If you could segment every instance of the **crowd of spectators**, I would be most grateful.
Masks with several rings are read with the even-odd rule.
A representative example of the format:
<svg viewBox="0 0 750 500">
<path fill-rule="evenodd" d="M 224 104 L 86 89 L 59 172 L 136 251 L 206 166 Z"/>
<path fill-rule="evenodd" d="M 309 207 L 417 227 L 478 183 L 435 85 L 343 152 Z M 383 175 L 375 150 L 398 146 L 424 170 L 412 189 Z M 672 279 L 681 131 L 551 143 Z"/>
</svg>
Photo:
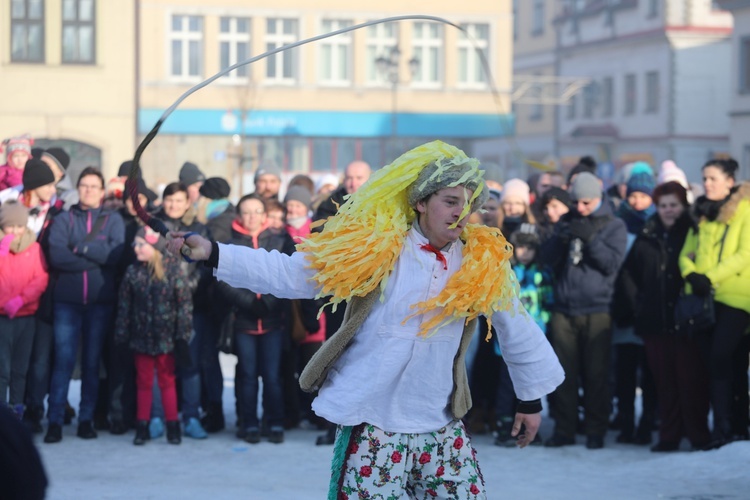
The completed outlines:
<svg viewBox="0 0 750 500">
<path fill-rule="evenodd" d="M 325 300 L 284 300 L 217 282 L 208 267 L 165 253 L 165 239 L 143 224 L 124 188 L 130 162 L 123 162 L 117 176 L 106 183 L 100 169 L 88 167 L 74 180 L 65 175 L 71 159 L 62 148 L 33 149 L 30 137 L 20 136 L 5 142 L 6 165 L 0 166 L 0 392 L 3 401 L 35 433 L 44 433 L 44 443 L 61 442 L 64 426 L 77 416 L 77 437 L 93 440 L 100 430 L 122 435 L 134 430 L 137 446 L 166 434 L 168 442 L 179 445 L 183 436 L 200 440 L 227 428 L 219 352 L 235 355 L 236 436 L 248 442 L 284 442 L 284 430 L 302 425 L 326 431 L 316 444 L 333 444 L 335 427 L 313 415 L 310 395 L 300 392 L 296 379 L 313 354 L 341 325 L 344 307 L 318 314 Z M 710 160 L 702 167 L 704 193 L 697 193 L 674 162 L 664 162 L 657 171 L 643 161 L 621 167 L 614 185 L 605 189 L 594 160 L 585 156 L 569 173 L 543 172 L 526 181 L 517 178 L 491 184 L 490 198 L 471 222 L 499 227 L 513 247 L 519 296 L 533 320 L 545 331 L 567 375 L 564 383 L 549 397 L 549 412 L 555 423 L 554 433 L 541 443 L 549 447 L 573 446 L 582 433 L 587 449 L 603 448 L 608 430 L 617 429 L 616 442 L 649 445 L 658 433 L 652 451 L 677 451 L 686 437 L 693 449 L 712 449 L 737 439 L 748 439 L 748 357 L 750 342 L 750 186 L 737 180 L 738 164 L 732 159 Z M 198 233 L 219 242 L 290 253 L 312 231 L 324 230 L 324 222 L 369 178 L 370 165 L 354 160 L 342 176 L 294 176 L 281 199 L 282 173 L 272 164 L 260 164 L 255 174 L 255 190 L 232 204 L 230 183 L 219 177 L 207 178 L 196 164 L 188 162 L 158 196 L 139 178 L 138 202 L 171 230 Z M 480 322 L 467 363 L 474 407 L 465 420 L 473 432 L 494 432 L 498 446 L 513 443 L 510 432 L 517 401 L 498 343 L 484 341 L 487 322 Z M 680 330 L 674 316 L 679 299 L 690 295 L 714 300 L 714 320 L 703 329 Z M 79 365 L 82 393 L 77 411 L 67 403 L 68 390 Z"/>
</svg>

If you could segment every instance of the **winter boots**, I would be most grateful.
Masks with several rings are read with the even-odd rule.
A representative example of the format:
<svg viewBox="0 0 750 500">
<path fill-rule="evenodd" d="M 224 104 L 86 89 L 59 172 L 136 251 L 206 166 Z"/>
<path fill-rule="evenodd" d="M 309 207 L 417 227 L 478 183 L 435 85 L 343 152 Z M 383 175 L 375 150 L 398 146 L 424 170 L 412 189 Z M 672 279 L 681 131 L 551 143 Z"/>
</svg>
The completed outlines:
<svg viewBox="0 0 750 500">
<path fill-rule="evenodd" d="M 149 432 L 149 421 L 138 421 L 136 425 L 136 434 L 133 443 L 135 445 L 144 445 L 150 437 Z"/>
<path fill-rule="evenodd" d="M 218 403 L 209 403 L 208 405 L 206 414 L 200 420 L 204 430 L 208 433 L 215 433 L 225 429 L 225 419 L 223 413 L 222 402 Z"/>
<path fill-rule="evenodd" d="M 168 443 L 177 445 L 181 443 L 181 436 L 180 421 L 167 421 L 166 424 L 167 433 L 167 437 Z"/>
</svg>

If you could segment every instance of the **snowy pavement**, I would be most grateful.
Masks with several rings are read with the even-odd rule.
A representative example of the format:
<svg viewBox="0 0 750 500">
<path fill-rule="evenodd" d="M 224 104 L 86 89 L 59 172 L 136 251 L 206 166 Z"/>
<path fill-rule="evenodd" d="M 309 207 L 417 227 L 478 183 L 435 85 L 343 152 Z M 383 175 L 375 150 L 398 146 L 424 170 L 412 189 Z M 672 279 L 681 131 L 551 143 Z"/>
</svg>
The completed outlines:
<svg viewBox="0 0 750 500">
<path fill-rule="evenodd" d="M 185 438 L 180 446 L 168 445 L 165 438 L 139 446 L 132 445 L 133 432 L 117 437 L 101 431 L 97 440 L 87 441 L 75 437 L 76 424 L 64 426 L 62 443 L 44 444 L 40 435 L 35 437 L 50 483 L 48 499 L 242 499 L 298 500 L 326 498 L 332 446 L 314 446 L 315 437 L 321 432 L 310 430 L 288 430 L 284 444 L 277 445 L 266 442 L 250 445 L 234 437 L 233 390 L 226 388 L 224 405 L 228 429 L 201 441 Z M 725 500 L 750 498 L 750 442 L 738 442 L 710 452 L 650 453 L 647 447 L 615 444 L 615 432 L 609 432 L 604 450 L 586 450 L 579 435 L 579 445 L 555 449 L 532 447 L 523 449 L 496 447 L 489 435 L 477 435 L 473 439 L 486 483 L 489 499 L 623 499 Z M 76 408 L 81 385 L 75 381 L 71 384 L 70 401 Z M 544 436 L 551 435 L 552 422 L 546 418 L 541 429 Z"/>
</svg>

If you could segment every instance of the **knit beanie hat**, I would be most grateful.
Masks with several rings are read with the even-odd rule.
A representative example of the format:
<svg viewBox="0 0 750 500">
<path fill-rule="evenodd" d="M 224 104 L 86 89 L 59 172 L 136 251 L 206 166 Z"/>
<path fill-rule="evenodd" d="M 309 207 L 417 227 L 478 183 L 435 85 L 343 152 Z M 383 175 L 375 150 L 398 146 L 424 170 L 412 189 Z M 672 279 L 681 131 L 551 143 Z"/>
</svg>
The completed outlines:
<svg viewBox="0 0 750 500">
<path fill-rule="evenodd" d="M 585 156 L 580 158 L 578 163 L 568 174 L 567 182 L 570 184 L 572 177 L 583 172 L 587 172 L 595 175 L 597 166 L 595 160 L 590 156 Z"/>
<path fill-rule="evenodd" d="M 641 161 L 639 161 L 632 164 L 629 177 L 626 181 L 627 189 L 627 195 L 629 195 L 633 192 L 642 192 L 646 194 L 651 195 L 655 186 L 653 171 L 648 163 Z"/>
<path fill-rule="evenodd" d="M 471 212 L 479 210 L 489 197 L 489 190 L 483 180 L 484 171 L 478 169 L 478 164 L 475 160 L 462 155 L 444 161 L 437 161 L 429 164 L 420 171 L 416 180 L 407 189 L 407 202 L 415 211 L 417 203 L 444 188 L 462 185 L 468 189 L 475 192 L 476 197 L 470 208 Z M 476 191 L 481 182 L 482 190 L 478 195 Z"/>
<path fill-rule="evenodd" d="M 522 200 L 527 206 L 530 202 L 530 187 L 526 182 L 518 178 L 514 178 L 505 182 L 501 195 L 501 201 L 512 200 Z"/>
<path fill-rule="evenodd" d="M 602 187 L 600 181 L 596 176 L 589 172 L 580 172 L 575 178 L 570 188 L 570 193 L 572 200 L 590 199 L 601 198 L 602 196 Z"/>
<path fill-rule="evenodd" d="M 15 201 L 9 201 L 0 205 L 0 228 L 7 226 L 26 226 L 28 221 L 28 209 L 22 204 Z"/>
<path fill-rule="evenodd" d="M 328 173 L 321 176 L 316 180 L 315 185 L 315 190 L 317 194 L 320 190 L 325 186 L 330 185 L 334 186 L 334 189 L 339 186 L 340 182 L 339 178 L 334 174 Z"/>
<path fill-rule="evenodd" d="M 540 243 L 540 238 L 535 224 L 523 223 L 519 228 L 511 234 L 509 240 L 512 245 L 533 248 L 535 249 L 539 247 Z"/>
<path fill-rule="evenodd" d="M 148 226 L 141 226 L 134 236 L 142 238 L 148 243 L 154 247 L 158 251 L 163 253 L 166 249 L 167 240 L 158 233 L 154 231 Z"/>
<path fill-rule="evenodd" d="M 663 184 L 672 181 L 677 182 L 687 189 L 689 189 L 689 186 L 685 172 L 677 166 L 673 160 L 665 160 L 661 165 L 657 180 L 657 184 Z"/>
<path fill-rule="evenodd" d="M 6 158 L 10 158 L 15 153 L 20 151 L 25 153 L 29 156 L 31 156 L 31 147 L 33 143 L 33 139 L 28 135 L 23 135 L 6 139 L 3 143 L 4 149 L 6 154 Z"/>
<path fill-rule="evenodd" d="M 284 199 L 285 204 L 291 201 L 297 201 L 303 204 L 310 210 L 312 203 L 312 199 L 309 190 L 301 186 L 297 185 L 298 186 L 293 186 L 288 190 Z"/>
<path fill-rule="evenodd" d="M 206 180 L 205 176 L 201 170 L 199 169 L 197 165 L 191 162 L 185 162 L 182 166 L 179 173 L 179 181 L 186 186 L 189 186 L 196 183 L 201 182 Z"/>
<path fill-rule="evenodd" d="M 137 183 L 137 190 L 138 194 L 142 194 L 147 197 L 147 202 L 152 203 L 158 198 L 157 194 L 148 187 L 145 182 L 142 178 L 138 178 Z"/>
<path fill-rule="evenodd" d="M 224 179 L 220 177 L 214 177 L 206 180 L 199 189 L 200 194 L 205 197 L 214 200 L 228 198 L 230 194 L 231 188 L 228 182 Z"/>
<path fill-rule="evenodd" d="M 559 201 L 569 207 L 571 206 L 571 197 L 569 193 L 565 190 L 561 188 L 556 186 L 552 186 L 542 195 L 541 200 L 542 206 L 545 207 L 554 199 Z"/>
<path fill-rule="evenodd" d="M 256 171 L 254 178 L 254 182 L 257 183 L 262 175 L 272 175 L 281 180 L 281 170 L 272 162 L 265 162 L 260 165 Z"/>
<path fill-rule="evenodd" d="M 22 182 L 24 191 L 30 191 L 35 189 L 55 182 L 55 178 L 54 174 L 48 165 L 44 162 L 38 159 L 31 158 L 26 162 L 23 173 Z"/>
<path fill-rule="evenodd" d="M 58 147 L 49 147 L 42 153 L 42 157 L 46 157 L 50 159 L 64 172 L 68 167 L 70 163 L 70 156 L 62 148 Z"/>
</svg>

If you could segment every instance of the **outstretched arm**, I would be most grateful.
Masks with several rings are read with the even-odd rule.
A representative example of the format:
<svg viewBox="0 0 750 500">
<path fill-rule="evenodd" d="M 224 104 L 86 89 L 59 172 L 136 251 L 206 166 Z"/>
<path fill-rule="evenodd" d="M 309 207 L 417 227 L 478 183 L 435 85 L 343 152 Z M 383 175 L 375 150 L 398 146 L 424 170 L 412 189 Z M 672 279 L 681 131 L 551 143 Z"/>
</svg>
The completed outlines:
<svg viewBox="0 0 750 500">
<path fill-rule="evenodd" d="M 235 288 L 244 288 L 260 294 L 270 294 L 279 298 L 296 299 L 313 299 L 318 292 L 318 288 L 312 279 L 315 273 L 308 265 L 305 252 L 296 252 L 291 256 L 275 251 L 269 251 L 237 245 L 229 245 L 214 243 L 207 239 L 195 234 L 190 235 L 185 239 L 185 233 L 170 233 L 168 248 L 171 252 L 186 255 L 185 248 L 189 249 L 189 258 L 193 260 L 205 260 L 215 268 L 213 276 Z"/>
</svg>

